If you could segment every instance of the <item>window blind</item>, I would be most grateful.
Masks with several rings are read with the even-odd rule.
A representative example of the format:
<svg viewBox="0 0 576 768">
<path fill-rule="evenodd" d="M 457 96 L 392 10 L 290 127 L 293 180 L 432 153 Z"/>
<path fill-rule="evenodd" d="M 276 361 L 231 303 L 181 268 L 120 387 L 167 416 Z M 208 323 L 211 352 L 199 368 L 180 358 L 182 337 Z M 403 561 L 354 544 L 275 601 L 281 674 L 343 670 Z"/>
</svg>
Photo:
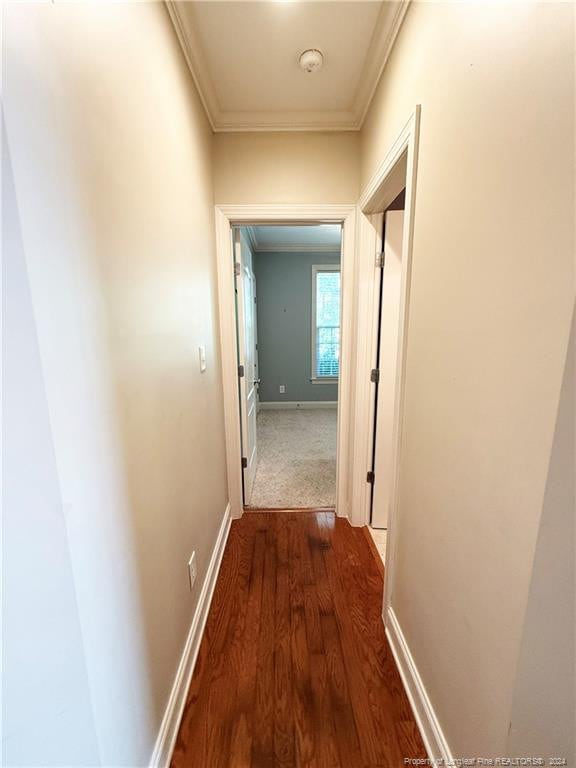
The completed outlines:
<svg viewBox="0 0 576 768">
<path fill-rule="evenodd" d="M 315 300 L 316 304 L 315 353 L 315 370 L 314 374 L 316 378 L 338 377 L 339 373 L 340 345 L 340 271 L 316 271 Z"/>
</svg>

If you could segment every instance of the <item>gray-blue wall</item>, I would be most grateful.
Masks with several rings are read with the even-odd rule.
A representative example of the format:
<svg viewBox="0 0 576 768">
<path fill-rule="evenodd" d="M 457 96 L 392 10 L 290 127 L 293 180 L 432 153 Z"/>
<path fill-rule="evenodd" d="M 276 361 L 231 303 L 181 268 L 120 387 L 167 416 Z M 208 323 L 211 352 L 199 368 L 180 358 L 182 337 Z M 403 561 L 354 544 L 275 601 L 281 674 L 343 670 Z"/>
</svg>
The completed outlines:
<svg viewBox="0 0 576 768">
<path fill-rule="evenodd" d="M 297 401 L 337 401 L 337 384 L 311 384 L 311 340 L 312 264 L 340 264 L 340 253 L 255 253 L 253 264 L 256 280 L 259 375 L 261 380 L 260 402 Z M 286 394 L 279 394 L 280 383 L 286 386 Z"/>
</svg>

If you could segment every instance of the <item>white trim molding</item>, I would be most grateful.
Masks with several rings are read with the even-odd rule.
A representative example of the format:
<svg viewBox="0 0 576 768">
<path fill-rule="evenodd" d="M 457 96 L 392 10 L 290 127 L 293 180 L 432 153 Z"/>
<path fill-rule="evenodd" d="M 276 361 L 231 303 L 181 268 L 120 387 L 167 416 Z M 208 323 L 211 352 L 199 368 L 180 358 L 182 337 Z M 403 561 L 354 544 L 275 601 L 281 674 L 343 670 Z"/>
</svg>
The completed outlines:
<svg viewBox="0 0 576 768">
<path fill-rule="evenodd" d="M 338 223 L 342 225 L 341 263 L 341 368 L 339 383 L 337 445 L 336 513 L 348 517 L 350 508 L 349 465 L 351 371 L 353 364 L 354 295 L 356 206 L 333 204 L 304 205 L 276 204 L 246 204 L 242 205 L 217 205 L 215 211 L 219 315 L 228 479 L 228 487 L 232 517 L 240 517 L 243 511 L 240 420 L 240 406 L 237 382 L 238 356 L 236 333 L 232 239 L 231 229 L 233 225 L 320 223 Z"/>
<path fill-rule="evenodd" d="M 339 379 L 338 377 L 316 377 L 318 378 L 311 377 L 309 381 L 313 385 L 338 385 Z"/>
<path fill-rule="evenodd" d="M 382 238 L 383 212 L 406 185 L 406 211 L 403 242 L 402 292 L 404 297 L 400 312 L 406 317 L 401 318 L 399 343 L 402 347 L 398 368 L 402 368 L 405 352 L 404 332 L 407 325 L 407 318 L 411 262 L 417 154 L 420 107 L 417 106 L 397 137 L 383 161 L 361 195 L 358 207 L 357 288 L 356 380 L 354 410 L 354 423 L 353 512 L 352 523 L 359 526 L 370 524 L 370 487 L 366 480 L 366 474 L 372 463 L 375 398 L 375 388 L 370 379 L 370 371 L 376 364 L 378 326 L 380 269 L 376 266 L 376 257 L 383 247 Z M 387 585 L 391 580 L 391 570 L 387 552 Z M 400 422 L 401 412 L 396 410 L 395 420 Z M 392 536 L 386 540 L 389 547 Z"/>
<path fill-rule="evenodd" d="M 429 697 L 395 613 L 391 607 L 388 610 L 386 625 L 386 634 L 400 674 L 429 758 L 435 765 L 442 759 L 446 766 L 454 765 L 453 756 Z"/>
<path fill-rule="evenodd" d="M 337 409 L 338 405 L 338 401 L 266 401 L 264 402 L 260 401 L 260 410 L 293 410 L 297 409 L 302 410 L 331 409 Z"/>
<path fill-rule="evenodd" d="M 279 243 L 261 242 L 259 239 L 259 233 L 257 227 L 251 226 L 247 226 L 246 231 L 249 240 L 252 253 L 273 253 L 277 254 L 292 253 L 328 253 L 340 256 L 340 244 L 330 243 L 309 243 L 303 242 L 297 243 L 291 242 Z"/>
<path fill-rule="evenodd" d="M 360 81 L 354 107 L 357 130 L 361 129 L 381 77 L 392 51 L 409 6 L 411 0 L 400 0 L 396 3 L 384 2 L 378 18 Z M 393 13 L 392 19 L 388 19 L 389 13 Z"/>
<path fill-rule="evenodd" d="M 168 768 L 170 763 L 185 705 L 188 691 L 192 677 L 204 631 L 231 524 L 230 505 L 228 503 L 223 517 L 190 627 L 154 748 L 149 764 L 150 768 Z"/>
<path fill-rule="evenodd" d="M 354 432 L 352 482 L 352 525 L 369 525 L 370 494 L 365 472 L 371 469 L 374 421 L 374 386 L 370 382 L 370 370 L 375 366 L 378 302 L 375 256 L 381 246 L 381 215 L 404 187 L 406 191 L 402 252 L 402 261 L 395 397 L 393 421 L 391 494 L 386 551 L 386 577 L 384 587 L 384 616 L 387 617 L 395 574 L 395 553 L 397 538 L 400 462 L 403 428 L 406 356 L 410 293 L 420 118 L 421 107 L 417 105 L 361 195 L 358 208 L 357 298 L 356 357 L 354 403 Z"/>
<path fill-rule="evenodd" d="M 213 131 L 216 130 L 213 116 L 217 108 L 212 89 L 203 88 L 203 75 L 205 71 L 200 58 L 198 58 L 199 46 L 192 29 L 185 29 L 181 19 L 176 0 L 163 0 L 174 29 L 189 71 L 191 75 L 208 120 Z"/>
<path fill-rule="evenodd" d="M 384 210 L 394 199 L 393 192 L 387 194 L 389 190 L 393 188 L 392 180 L 398 176 L 407 176 L 408 160 L 408 151 L 411 146 L 414 150 L 415 140 L 419 135 L 420 115 L 421 107 L 417 105 L 414 111 L 403 126 L 383 160 L 363 190 L 358 204 L 362 211 L 366 214 Z"/>
<path fill-rule="evenodd" d="M 253 253 L 291 254 L 292 253 L 300 254 L 325 253 L 336 255 L 340 255 L 340 250 L 337 246 L 325 244 L 326 245 L 316 244 L 312 245 L 300 244 L 280 244 L 274 245 L 259 246 L 253 249 Z"/>
<path fill-rule="evenodd" d="M 214 132 L 289 131 L 357 131 L 361 129 L 379 81 L 390 55 L 411 0 L 400 0 L 396 3 L 384 2 L 378 15 L 353 102 L 348 109 L 337 110 L 251 111 L 229 111 L 221 109 L 214 84 L 194 22 L 192 3 L 184 4 L 191 8 L 184 20 L 176 0 L 164 0 L 187 64 L 212 128 Z"/>
</svg>

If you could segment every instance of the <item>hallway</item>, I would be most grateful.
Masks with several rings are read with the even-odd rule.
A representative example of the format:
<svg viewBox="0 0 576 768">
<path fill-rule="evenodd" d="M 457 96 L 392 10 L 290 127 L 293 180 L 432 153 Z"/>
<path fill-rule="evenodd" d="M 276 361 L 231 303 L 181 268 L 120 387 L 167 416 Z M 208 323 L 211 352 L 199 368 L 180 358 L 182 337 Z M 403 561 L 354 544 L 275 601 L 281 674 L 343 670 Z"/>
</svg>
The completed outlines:
<svg viewBox="0 0 576 768">
<path fill-rule="evenodd" d="M 310 508 L 335 506 L 336 470 L 337 409 L 332 408 L 285 409 L 262 409 L 257 418 L 258 452 L 258 462 L 254 484 L 249 502 L 250 507 L 264 509 L 293 507 Z"/>
<path fill-rule="evenodd" d="M 472 757 L 576 768 L 575 422 L 575 2 L 419 2 L 412 0 L 185 0 L 97 2 L 4 2 L 2 6 L 3 516 L 3 663 L 2 766 L 191 768 L 295 766 L 417 768 L 408 761 L 428 757 L 428 766 L 457 766 Z"/>
<path fill-rule="evenodd" d="M 381 617 L 383 579 L 363 528 L 354 528 L 331 512 L 253 512 L 233 522 L 172 760 L 172 768 L 231 766 L 292 766 L 311 765 L 350 768 L 365 766 L 401 765 L 404 757 L 425 758 L 425 751 L 385 635 Z"/>
</svg>

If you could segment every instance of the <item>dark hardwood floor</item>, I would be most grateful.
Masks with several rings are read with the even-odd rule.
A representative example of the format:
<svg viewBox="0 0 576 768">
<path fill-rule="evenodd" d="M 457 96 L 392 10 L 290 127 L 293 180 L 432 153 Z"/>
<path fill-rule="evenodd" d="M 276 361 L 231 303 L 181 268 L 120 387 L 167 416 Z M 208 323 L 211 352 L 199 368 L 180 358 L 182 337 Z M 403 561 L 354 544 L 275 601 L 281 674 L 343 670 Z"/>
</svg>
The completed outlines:
<svg viewBox="0 0 576 768">
<path fill-rule="evenodd" d="M 404 758 L 426 757 L 425 751 L 387 641 L 381 618 L 383 580 L 375 556 L 362 529 L 354 528 L 331 512 L 248 512 L 232 525 L 172 761 L 172 768 L 267 767 L 289 768 L 293 766 L 360 768 L 371 766 L 402 766 Z"/>
</svg>

